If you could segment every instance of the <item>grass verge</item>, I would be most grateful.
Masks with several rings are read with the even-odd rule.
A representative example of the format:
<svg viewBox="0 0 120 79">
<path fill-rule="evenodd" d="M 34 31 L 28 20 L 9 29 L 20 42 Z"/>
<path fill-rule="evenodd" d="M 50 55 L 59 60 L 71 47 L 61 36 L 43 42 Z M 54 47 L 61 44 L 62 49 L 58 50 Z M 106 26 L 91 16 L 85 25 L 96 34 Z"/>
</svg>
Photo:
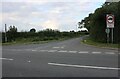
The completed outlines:
<svg viewBox="0 0 120 79">
<path fill-rule="evenodd" d="M 16 41 L 4 43 L 0 43 L 3 45 L 20 45 L 25 44 L 23 45 L 30 44 L 41 44 L 46 43 L 59 41 L 63 41 L 69 39 L 74 38 L 76 37 L 63 37 L 65 38 L 54 39 L 50 39 L 39 41 L 41 40 L 36 40 L 33 38 L 23 38 L 19 39 L 21 38 L 17 39 L 16 40 Z M 34 41 L 33 42 L 33 40 L 34 40 Z"/>
<path fill-rule="evenodd" d="M 82 43 L 89 45 L 100 47 L 105 48 L 111 48 L 115 49 L 120 48 L 120 45 L 118 44 L 105 43 L 96 42 L 94 41 L 89 37 L 87 38 L 83 40 L 82 39 Z"/>
</svg>

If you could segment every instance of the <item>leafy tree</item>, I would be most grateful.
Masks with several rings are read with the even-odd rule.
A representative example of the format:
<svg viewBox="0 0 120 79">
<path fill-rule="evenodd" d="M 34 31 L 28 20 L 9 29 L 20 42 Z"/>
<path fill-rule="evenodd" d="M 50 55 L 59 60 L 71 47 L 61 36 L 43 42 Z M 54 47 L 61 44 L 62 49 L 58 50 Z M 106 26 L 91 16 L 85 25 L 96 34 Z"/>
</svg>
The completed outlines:
<svg viewBox="0 0 120 79">
<path fill-rule="evenodd" d="M 10 26 L 8 31 L 7 32 L 7 37 L 9 42 L 14 41 L 15 41 L 15 40 L 17 36 L 17 28 L 14 26 Z"/>
<path fill-rule="evenodd" d="M 90 31 L 90 35 L 94 41 L 102 42 L 106 42 L 106 38 L 107 39 L 105 31 L 106 27 L 106 14 L 114 14 L 115 18 L 115 22 L 114 33 L 114 43 L 116 43 L 120 42 L 120 36 L 119 38 L 118 33 L 120 33 L 120 25 L 119 27 L 120 23 L 120 17 L 119 19 L 120 15 L 120 2 L 113 2 L 111 3 L 107 3 L 103 4 L 103 6 L 95 10 L 96 11 L 92 14 L 89 14 L 89 16 L 84 18 L 85 27 Z M 110 34 L 111 36 L 111 31 Z"/>
<path fill-rule="evenodd" d="M 37 31 L 33 28 L 29 30 L 31 31 L 29 32 L 35 33 Z"/>
</svg>

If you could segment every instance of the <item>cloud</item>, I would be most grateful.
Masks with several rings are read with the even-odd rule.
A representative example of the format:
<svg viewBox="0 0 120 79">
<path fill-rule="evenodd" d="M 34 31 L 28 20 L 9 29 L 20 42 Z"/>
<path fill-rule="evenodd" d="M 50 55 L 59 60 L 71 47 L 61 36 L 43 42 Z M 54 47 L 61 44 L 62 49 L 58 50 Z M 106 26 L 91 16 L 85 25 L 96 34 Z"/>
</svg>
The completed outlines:
<svg viewBox="0 0 120 79">
<path fill-rule="evenodd" d="M 7 25 L 11 25 L 9 24 L 15 25 L 17 26 L 19 31 L 22 30 L 29 30 L 30 28 L 34 28 L 34 27 L 41 30 L 42 29 L 49 28 L 63 30 L 71 30 L 76 29 L 76 25 L 78 21 L 79 21 L 88 15 L 89 13 L 94 12 L 94 10 L 102 5 L 103 2 L 104 4 L 104 0 L 100 2 L 101 1 L 91 0 L 93 2 L 91 2 L 88 0 L 70 0 L 67 2 L 66 2 L 67 0 L 57 0 L 59 1 L 52 0 L 53 2 L 46 0 L 23 0 L 11 0 L 11 2 L 8 0 L 4 0 L 3 3 L 2 8 L 2 12 L 1 10 L 0 14 L 2 14 L 2 21 L 4 22 L 0 22 L 1 23 L 7 23 Z"/>
<path fill-rule="evenodd" d="M 54 8 L 54 9 L 50 11 L 50 13 L 57 14 L 61 13 L 61 8 Z"/>
<path fill-rule="evenodd" d="M 3 2 L 38 2 L 42 3 L 47 2 L 96 2 L 96 0 L 3 0 Z M 101 0 L 97 0 L 97 2 L 101 2 Z M 105 1 L 107 0 L 103 0 Z"/>
<path fill-rule="evenodd" d="M 55 20 L 50 20 L 43 22 L 42 25 L 44 29 L 49 28 L 54 29 L 58 29 L 59 27 L 59 23 Z"/>
</svg>

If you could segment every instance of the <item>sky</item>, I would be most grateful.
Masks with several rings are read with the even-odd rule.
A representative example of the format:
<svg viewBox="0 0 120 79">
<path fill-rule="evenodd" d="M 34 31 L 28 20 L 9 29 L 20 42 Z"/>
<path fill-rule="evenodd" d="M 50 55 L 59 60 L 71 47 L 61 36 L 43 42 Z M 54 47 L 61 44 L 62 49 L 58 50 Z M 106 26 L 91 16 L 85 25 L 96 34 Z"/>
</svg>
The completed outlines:
<svg viewBox="0 0 120 79">
<path fill-rule="evenodd" d="M 90 14 L 88 13 L 94 13 L 94 12 L 97 8 L 101 7 L 105 0 L 4 0 L 0 2 L 0 6 L 3 8 L 0 8 L 0 31 L 4 31 L 4 27 L 6 23 L 7 25 L 7 31 L 9 28 L 9 26 L 13 26 L 13 25 L 17 27 L 18 31 L 28 31 L 33 28 L 34 28 L 38 31 L 48 28 L 55 29 L 57 29 L 61 31 L 68 31 L 75 30 L 76 32 L 76 29 L 79 30 L 77 27 L 78 27 L 78 24 L 76 24 L 87 16 Z"/>
</svg>

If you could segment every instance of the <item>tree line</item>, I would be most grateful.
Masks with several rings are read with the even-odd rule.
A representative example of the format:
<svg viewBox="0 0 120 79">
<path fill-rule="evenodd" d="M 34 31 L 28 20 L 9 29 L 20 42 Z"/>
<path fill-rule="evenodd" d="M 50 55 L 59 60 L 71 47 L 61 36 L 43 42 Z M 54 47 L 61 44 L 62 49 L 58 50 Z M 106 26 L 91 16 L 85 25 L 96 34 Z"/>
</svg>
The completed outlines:
<svg viewBox="0 0 120 79">
<path fill-rule="evenodd" d="M 2 43 L 9 42 L 13 42 L 17 40 L 15 39 L 20 39 L 18 40 L 23 39 L 31 39 L 32 42 L 37 41 L 41 41 L 54 40 L 58 40 L 62 38 L 71 38 L 79 36 L 82 34 L 86 34 L 85 33 L 75 32 L 74 30 L 72 31 L 66 32 L 68 31 L 61 32 L 58 30 L 49 29 L 41 30 L 37 32 L 36 31 L 34 28 L 30 29 L 31 30 L 27 32 L 23 31 L 25 32 L 18 32 L 17 27 L 13 26 L 10 26 L 8 31 L 6 33 L 7 41 L 5 41 L 5 32 L 2 32 Z"/>
<path fill-rule="evenodd" d="M 90 13 L 88 17 L 86 17 L 82 20 L 80 20 L 82 21 L 77 23 L 82 24 L 84 23 L 86 28 L 89 30 L 90 36 L 92 40 L 99 42 L 106 43 L 107 41 L 107 35 L 105 31 L 106 27 L 106 14 L 113 14 L 115 17 L 115 25 L 113 30 L 114 32 L 114 38 L 113 36 L 114 40 L 114 43 L 120 43 L 120 35 L 119 37 L 120 29 L 120 2 L 115 2 L 109 3 L 111 2 L 105 2 L 100 8 L 96 9 L 94 13 Z M 111 37 L 111 30 L 110 28 L 110 34 L 109 34 Z M 110 40 L 109 42 L 111 42 Z M 111 41 L 111 38 L 110 39 Z"/>
</svg>

